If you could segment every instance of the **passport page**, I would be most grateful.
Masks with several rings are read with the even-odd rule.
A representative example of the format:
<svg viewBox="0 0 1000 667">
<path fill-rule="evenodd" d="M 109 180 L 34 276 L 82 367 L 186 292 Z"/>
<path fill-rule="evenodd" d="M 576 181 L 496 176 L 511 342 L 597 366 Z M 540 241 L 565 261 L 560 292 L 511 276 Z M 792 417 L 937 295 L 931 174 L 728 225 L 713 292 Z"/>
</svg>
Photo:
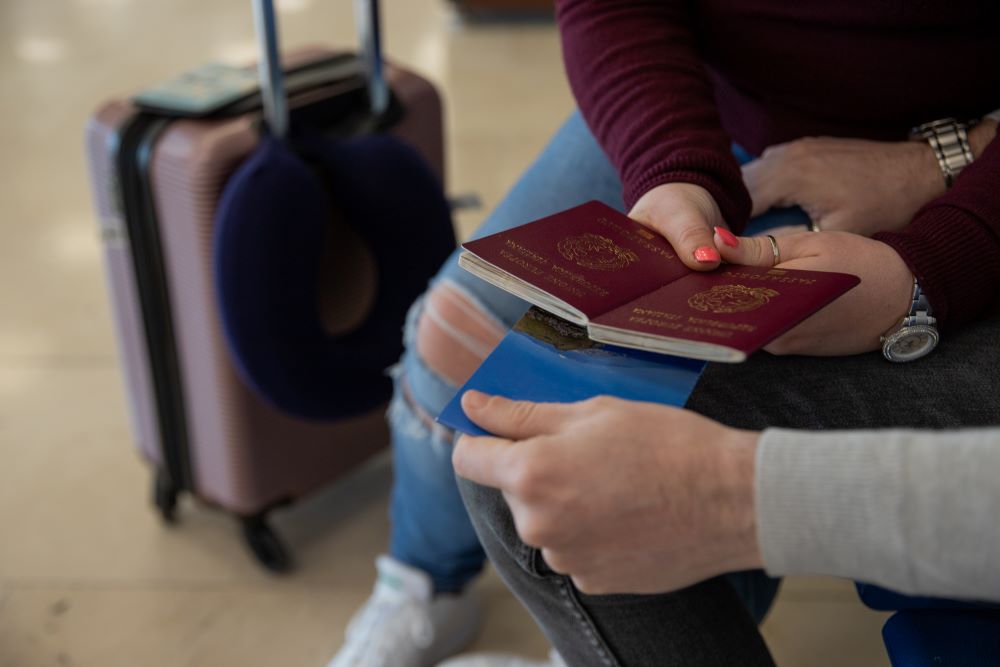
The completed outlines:
<svg viewBox="0 0 1000 667">
<path fill-rule="evenodd" d="M 595 319 L 590 326 L 590 335 L 596 339 L 615 344 L 715 361 L 739 362 L 825 306 L 861 282 L 856 276 L 840 273 L 723 265 L 720 269 L 707 273 L 692 273 Z"/>
</svg>

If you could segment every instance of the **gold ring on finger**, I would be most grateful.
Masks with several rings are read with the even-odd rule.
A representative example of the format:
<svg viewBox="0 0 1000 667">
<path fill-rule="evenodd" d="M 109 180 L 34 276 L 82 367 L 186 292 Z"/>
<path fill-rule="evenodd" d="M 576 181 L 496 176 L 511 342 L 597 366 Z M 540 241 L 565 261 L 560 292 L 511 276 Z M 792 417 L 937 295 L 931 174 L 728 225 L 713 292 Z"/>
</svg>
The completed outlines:
<svg viewBox="0 0 1000 667">
<path fill-rule="evenodd" d="M 772 235 L 767 235 L 766 238 L 770 241 L 771 247 L 773 254 L 774 261 L 773 265 L 776 265 L 780 263 L 780 250 L 776 238 Z"/>
</svg>

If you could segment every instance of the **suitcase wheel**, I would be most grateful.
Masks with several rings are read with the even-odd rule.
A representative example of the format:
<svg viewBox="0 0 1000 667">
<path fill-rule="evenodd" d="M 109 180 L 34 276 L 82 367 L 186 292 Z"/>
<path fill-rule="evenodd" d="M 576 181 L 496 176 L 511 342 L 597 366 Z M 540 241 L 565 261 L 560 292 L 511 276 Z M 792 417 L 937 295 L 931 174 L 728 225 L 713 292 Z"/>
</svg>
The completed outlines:
<svg viewBox="0 0 1000 667">
<path fill-rule="evenodd" d="M 153 501 L 165 523 L 172 524 L 176 522 L 176 509 L 179 490 L 165 469 L 158 469 L 155 474 L 153 487 Z"/>
<path fill-rule="evenodd" d="M 256 515 L 249 517 L 240 517 L 241 525 L 244 538 L 249 548 L 259 563 L 271 572 L 284 573 L 292 569 L 292 560 L 288 552 L 277 535 L 267 522 L 264 515 Z"/>
</svg>

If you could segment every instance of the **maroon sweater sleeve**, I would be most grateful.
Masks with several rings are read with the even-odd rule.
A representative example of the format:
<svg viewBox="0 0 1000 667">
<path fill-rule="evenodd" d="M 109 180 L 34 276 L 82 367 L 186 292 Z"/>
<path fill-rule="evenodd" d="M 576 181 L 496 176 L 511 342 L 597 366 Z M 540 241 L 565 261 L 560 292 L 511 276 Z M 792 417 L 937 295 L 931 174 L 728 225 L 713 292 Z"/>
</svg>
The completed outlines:
<svg viewBox="0 0 1000 667">
<path fill-rule="evenodd" d="M 567 72 L 576 100 L 588 125 L 618 170 L 623 183 L 625 205 L 630 208 L 647 190 L 667 182 L 689 182 L 706 188 L 714 197 L 727 223 L 737 232 L 745 226 L 752 206 L 737 163 L 731 153 L 729 137 L 722 127 L 711 84 L 696 47 L 688 1 L 680 0 L 557 0 L 557 11 Z"/>
<path fill-rule="evenodd" d="M 875 234 L 874 238 L 888 244 L 900 254 L 918 280 L 929 301 L 942 329 L 953 329 L 1000 309 L 1000 139 L 994 138 L 980 156 L 962 172 L 948 192 L 922 208 L 908 227 L 899 232 Z"/>
</svg>

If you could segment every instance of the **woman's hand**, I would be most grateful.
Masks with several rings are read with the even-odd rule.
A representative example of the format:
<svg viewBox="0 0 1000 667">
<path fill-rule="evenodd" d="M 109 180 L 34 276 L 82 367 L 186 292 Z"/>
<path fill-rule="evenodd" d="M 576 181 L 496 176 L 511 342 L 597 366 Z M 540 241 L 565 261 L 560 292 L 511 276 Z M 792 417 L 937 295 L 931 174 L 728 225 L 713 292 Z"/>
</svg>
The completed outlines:
<svg viewBox="0 0 1000 667">
<path fill-rule="evenodd" d="M 712 229 L 716 226 L 725 226 L 720 210 L 711 194 L 701 186 L 685 183 L 670 183 L 655 187 L 647 192 L 638 200 L 629 213 L 630 217 L 660 234 L 672 245 L 679 258 L 690 268 L 697 270 L 712 270 L 720 264 L 720 256 L 713 239 Z"/>
<path fill-rule="evenodd" d="M 879 231 L 898 230 L 907 225 L 922 206 L 945 192 L 945 183 L 933 152 L 928 144 L 922 141 L 887 142 L 821 137 L 809 137 L 770 147 L 758 159 L 743 165 L 743 177 L 753 202 L 753 215 L 757 216 L 774 207 L 801 206 L 822 231 L 846 231 L 869 236 Z"/>
<path fill-rule="evenodd" d="M 548 404 L 514 401 L 470 391 L 463 396 L 462 407 L 473 421 L 500 437 L 461 437 L 452 455 L 456 473 L 473 481 L 502 490 L 523 542 L 541 549 L 545 561 L 554 570 L 571 576 L 576 586 L 585 593 L 649 593 L 675 590 L 722 573 L 762 566 L 757 540 L 753 490 L 757 433 L 732 429 L 690 412 L 660 405 L 602 397 L 574 404 Z"/>
<path fill-rule="evenodd" d="M 776 268 L 843 272 L 861 277 L 861 283 L 767 346 L 765 350 L 775 354 L 797 354 L 817 356 L 851 355 L 879 349 L 881 336 L 906 315 L 911 305 L 914 277 L 899 255 L 888 245 L 865 237 L 843 232 L 805 233 L 777 237 L 782 262 Z M 765 237 L 735 237 L 724 230 L 716 235 L 724 260 L 731 263 L 758 266 L 772 266 L 774 257 L 770 241 Z"/>
</svg>

